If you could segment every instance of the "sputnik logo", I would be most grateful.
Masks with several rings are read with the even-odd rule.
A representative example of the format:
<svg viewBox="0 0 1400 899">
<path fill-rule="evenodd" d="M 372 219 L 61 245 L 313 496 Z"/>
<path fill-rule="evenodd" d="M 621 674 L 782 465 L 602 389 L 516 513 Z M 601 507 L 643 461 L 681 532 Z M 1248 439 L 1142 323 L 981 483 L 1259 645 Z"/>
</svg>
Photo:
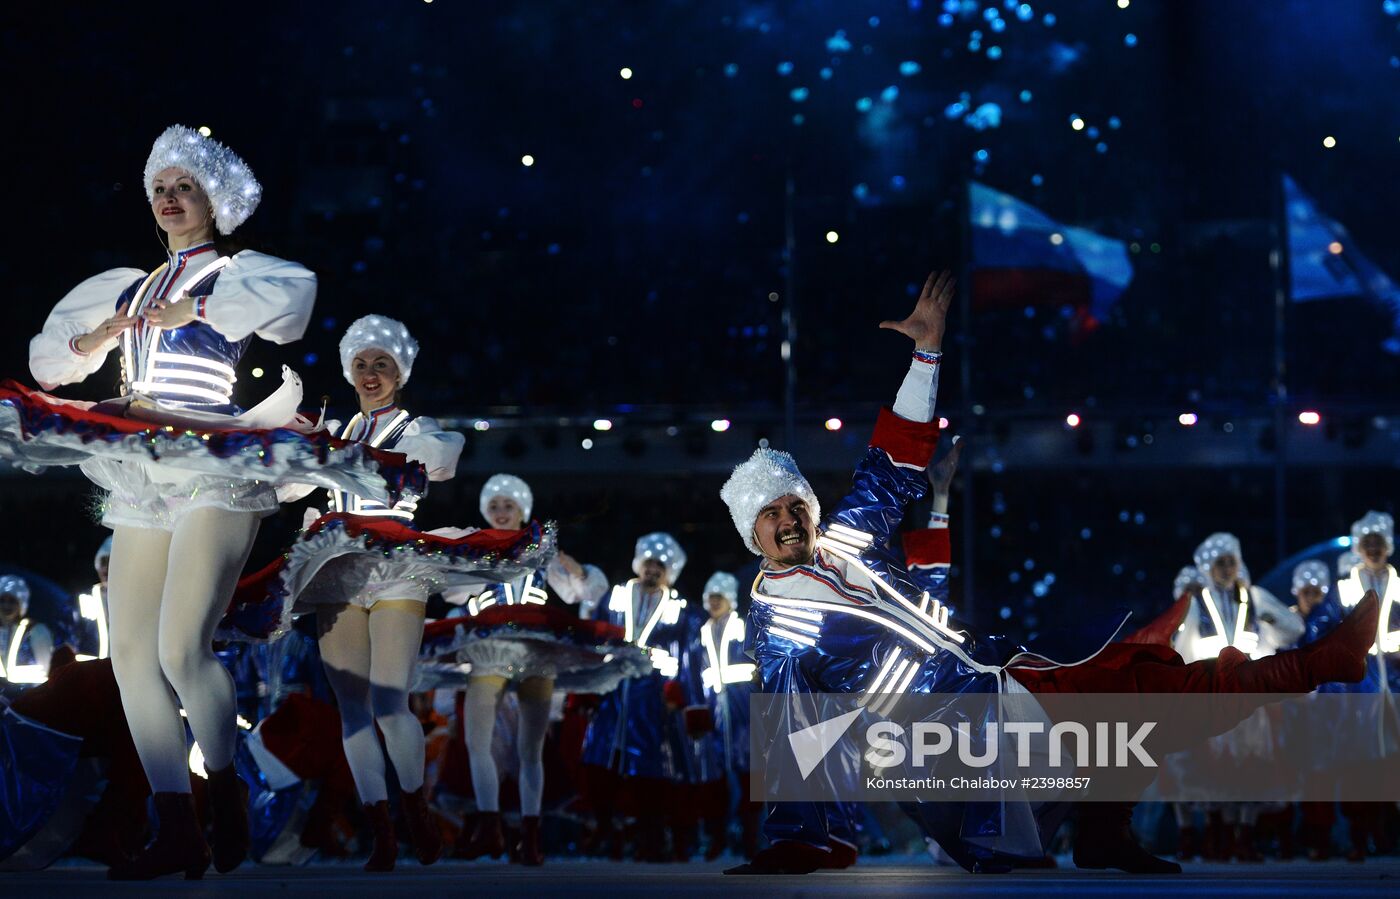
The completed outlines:
<svg viewBox="0 0 1400 899">
<path fill-rule="evenodd" d="M 858 708 L 788 735 L 788 739 L 802 777 L 804 781 L 849 729 L 863 709 Z"/>
</svg>

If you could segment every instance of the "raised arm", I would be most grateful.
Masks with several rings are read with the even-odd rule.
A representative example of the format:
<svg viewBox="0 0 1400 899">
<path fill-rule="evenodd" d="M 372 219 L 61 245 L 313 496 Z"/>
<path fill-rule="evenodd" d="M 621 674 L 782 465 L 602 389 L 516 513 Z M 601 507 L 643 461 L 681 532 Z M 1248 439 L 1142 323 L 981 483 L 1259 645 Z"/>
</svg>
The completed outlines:
<svg viewBox="0 0 1400 899">
<path fill-rule="evenodd" d="M 939 430 L 934 414 L 946 318 L 954 293 L 954 280 L 948 272 L 930 274 L 912 313 L 904 321 L 883 321 L 879 327 L 900 332 L 915 342 L 913 357 L 892 409 L 881 410 L 868 450 L 856 468 L 852 490 L 831 515 L 831 520 L 872 535 L 877 543 L 886 543 L 896 532 L 909 504 L 924 497 L 927 485 L 924 473 L 936 450 Z"/>
<path fill-rule="evenodd" d="M 952 448 L 942 461 L 928 469 L 928 479 L 933 499 L 932 510 L 926 528 L 905 532 L 903 540 L 907 570 L 915 585 L 928 592 L 932 598 L 946 605 L 949 594 L 949 574 L 951 554 L 948 508 L 952 479 L 956 470 L 963 444 L 959 437 L 954 436 Z"/>
</svg>

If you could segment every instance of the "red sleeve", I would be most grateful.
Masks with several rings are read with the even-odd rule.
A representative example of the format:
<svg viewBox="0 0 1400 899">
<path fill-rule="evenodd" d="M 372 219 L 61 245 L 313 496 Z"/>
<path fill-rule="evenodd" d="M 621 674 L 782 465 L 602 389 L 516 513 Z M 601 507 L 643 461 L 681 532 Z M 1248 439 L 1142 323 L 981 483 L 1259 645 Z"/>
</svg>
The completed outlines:
<svg viewBox="0 0 1400 899">
<path fill-rule="evenodd" d="M 903 536 L 903 541 L 907 564 L 911 566 L 926 566 L 938 564 L 950 564 L 951 560 L 949 528 L 929 528 L 907 532 Z"/>
<path fill-rule="evenodd" d="M 663 696 L 665 701 L 670 704 L 682 707 L 687 706 L 687 701 L 684 689 L 679 681 L 669 680 L 663 686 Z"/>
<path fill-rule="evenodd" d="M 870 445 L 885 451 L 897 465 L 922 469 L 928 466 L 935 453 L 939 437 L 939 427 L 937 419 L 927 423 L 910 421 L 900 417 L 888 408 L 882 408 L 878 417 Z"/>
</svg>

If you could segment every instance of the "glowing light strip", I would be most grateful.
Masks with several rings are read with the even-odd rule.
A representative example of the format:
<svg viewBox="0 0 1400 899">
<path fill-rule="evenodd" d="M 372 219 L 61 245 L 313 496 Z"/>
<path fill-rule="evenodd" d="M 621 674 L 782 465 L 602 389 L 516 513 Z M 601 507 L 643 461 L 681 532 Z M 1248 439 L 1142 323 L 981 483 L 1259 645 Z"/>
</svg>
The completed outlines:
<svg viewBox="0 0 1400 899">
<path fill-rule="evenodd" d="M 874 538 L 872 534 L 849 527 L 833 521 L 828 527 L 825 533 L 831 536 L 838 536 L 847 542 L 853 542 L 862 544 L 867 547 L 874 543 Z"/>
<path fill-rule="evenodd" d="M 29 618 L 23 618 L 18 625 L 12 638 L 7 652 L 6 667 L 10 673 L 9 679 L 15 682 L 19 668 L 17 664 L 19 649 L 29 625 Z"/>
<path fill-rule="evenodd" d="M 961 645 L 966 639 L 960 634 L 940 625 L 935 621 L 930 621 L 905 597 L 873 572 L 857 557 L 834 545 L 828 543 L 826 548 L 855 567 L 871 581 L 897 601 L 898 605 L 928 624 L 942 635 Z M 823 543 L 819 538 L 818 543 Z"/>
<path fill-rule="evenodd" d="M 123 366 L 123 378 L 129 385 L 131 380 L 141 377 L 136 368 L 135 345 L 133 330 L 129 328 L 122 332 L 121 339 Z M 168 267 L 168 263 L 164 263 L 148 275 L 128 305 L 124 313 L 129 317 L 136 314 L 155 280 Z"/>
<path fill-rule="evenodd" d="M 669 607 L 675 597 L 675 592 L 669 588 L 664 588 L 662 592 L 662 598 L 653 612 L 638 638 L 637 645 L 644 648 L 652 632 L 660 621 L 663 613 L 670 611 Z"/>
<path fill-rule="evenodd" d="M 742 683 L 752 680 L 756 667 L 755 663 L 735 663 L 725 667 L 722 680 L 724 684 Z"/>
<path fill-rule="evenodd" d="M 951 652 L 973 670 L 982 673 L 998 673 L 1002 668 L 980 663 L 972 659 L 957 645 L 945 645 L 935 637 L 936 643 L 932 643 L 902 624 L 861 607 L 847 606 L 828 601 L 814 600 L 796 600 L 768 596 L 755 592 L 753 599 L 773 605 L 807 607 L 815 607 L 860 617 L 878 624 L 908 640 L 931 655 L 941 648 Z"/>
<path fill-rule="evenodd" d="M 235 369 L 223 362 L 190 354 L 182 354 L 163 352 L 155 352 L 151 356 L 156 363 L 164 362 L 208 368 L 226 376 L 225 380 L 232 382 L 237 380 Z"/>
<path fill-rule="evenodd" d="M 816 643 L 809 637 L 784 630 L 780 627 L 772 626 L 768 630 L 771 635 L 784 638 L 792 642 L 811 647 L 815 647 Z"/>
<path fill-rule="evenodd" d="M 875 679 L 867 689 L 867 693 L 873 694 L 879 691 L 879 687 L 884 680 L 886 676 L 892 669 L 902 653 L 902 647 L 896 646 L 889 654 L 882 666 L 878 671 Z"/>
<path fill-rule="evenodd" d="M 793 617 L 804 618 L 820 624 L 824 617 L 822 613 L 796 608 L 785 608 L 782 613 Z"/>
<path fill-rule="evenodd" d="M 150 374 L 153 380 L 162 378 L 178 380 L 195 381 L 210 385 L 231 397 L 233 388 L 231 380 L 209 373 L 187 369 L 173 368 L 154 368 Z"/>
<path fill-rule="evenodd" d="M 547 601 L 547 593 L 541 588 L 531 585 L 526 588 L 521 601 L 524 604 L 546 605 Z"/>
<path fill-rule="evenodd" d="M 774 623 L 806 632 L 819 635 L 821 632 L 821 626 L 796 618 L 787 618 L 776 612 L 774 618 Z"/>
<path fill-rule="evenodd" d="M 145 380 L 135 381 L 130 386 L 133 391 L 140 391 L 155 394 L 171 394 L 194 397 L 208 400 L 213 404 L 223 404 L 227 402 L 229 397 L 221 393 L 205 388 Z"/>
</svg>

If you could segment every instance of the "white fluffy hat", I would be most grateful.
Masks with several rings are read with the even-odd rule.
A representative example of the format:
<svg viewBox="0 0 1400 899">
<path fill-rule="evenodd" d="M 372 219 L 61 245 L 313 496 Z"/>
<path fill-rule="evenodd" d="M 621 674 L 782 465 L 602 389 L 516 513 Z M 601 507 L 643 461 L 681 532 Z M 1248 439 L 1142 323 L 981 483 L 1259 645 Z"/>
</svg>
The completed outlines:
<svg viewBox="0 0 1400 899">
<path fill-rule="evenodd" d="M 756 555 L 763 555 L 754 538 L 754 526 L 759 512 L 770 503 L 785 495 L 796 495 L 805 501 L 814 522 L 821 520 L 820 505 L 810 484 L 801 473 L 793 457 L 787 452 L 760 448 L 745 462 L 736 467 L 731 476 L 721 489 L 720 497 L 728 505 L 734 525 L 748 548 Z"/>
<path fill-rule="evenodd" d="M 1217 559 L 1226 555 L 1233 555 L 1239 565 L 1242 577 L 1244 576 L 1245 568 L 1241 552 L 1241 543 L 1235 535 L 1225 532 L 1218 532 L 1211 535 L 1199 545 L 1194 554 L 1193 559 L 1202 577 L 1208 582 L 1210 578 L 1210 568 Z"/>
<path fill-rule="evenodd" d="M 639 538 L 635 547 L 633 565 L 633 572 L 640 575 L 642 562 L 648 559 L 654 559 L 666 566 L 670 583 L 674 584 L 679 577 L 687 559 L 686 554 L 674 537 L 664 532 L 654 532 Z"/>
<path fill-rule="evenodd" d="M 400 371 L 399 387 L 406 385 L 409 379 L 414 361 L 419 351 L 419 346 L 404 324 L 389 317 L 373 314 L 361 318 L 352 323 L 340 341 L 339 350 L 344 377 L 353 385 L 351 368 L 354 357 L 363 350 L 372 348 L 382 350 L 393 358 Z"/>
<path fill-rule="evenodd" d="M 224 235 L 230 234 L 251 216 L 259 204 L 263 189 L 245 162 L 229 148 L 191 128 L 174 124 L 166 129 L 155 141 L 145 166 L 144 184 L 149 203 L 154 201 L 153 180 L 163 170 L 174 167 L 188 171 L 210 198 L 217 230 Z"/>
<path fill-rule="evenodd" d="M 1319 560 L 1306 560 L 1295 567 L 1292 577 L 1291 592 L 1296 595 L 1304 586 L 1318 586 L 1324 594 L 1330 592 L 1331 578 L 1327 564 Z"/>
<path fill-rule="evenodd" d="M 529 486 L 522 478 L 506 473 L 497 473 L 488 479 L 481 490 L 479 501 L 479 508 L 483 517 L 487 517 L 487 508 L 490 500 L 498 496 L 504 496 L 513 500 L 520 506 L 525 520 L 529 522 L 533 504 L 532 492 Z"/>
<path fill-rule="evenodd" d="M 738 592 L 738 580 L 734 575 L 726 572 L 716 571 L 706 582 L 702 596 L 707 597 L 713 594 L 718 594 L 726 597 L 732 603 L 737 602 Z"/>
<path fill-rule="evenodd" d="M 1367 512 L 1364 516 L 1353 523 L 1351 530 L 1352 544 L 1354 549 L 1359 543 L 1361 538 L 1371 533 L 1380 533 L 1386 541 L 1387 552 L 1394 553 L 1394 520 L 1390 514 L 1373 510 Z"/>
<path fill-rule="evenodd" d="M 7 595 L 13 596 L 18 600 L 22 616 L 27 614 L 31 595 L 30 587 L 24 578 L 13 574 L 0 576 L 0 596 Z"/>
<path fill-rule="evenodd" d="M 109 535 L 98 548 L 94 558 L 94 568 L 99 567 L 103 559 L 110 559 L 112 552 L 113 537 Z"/>
</svg>

